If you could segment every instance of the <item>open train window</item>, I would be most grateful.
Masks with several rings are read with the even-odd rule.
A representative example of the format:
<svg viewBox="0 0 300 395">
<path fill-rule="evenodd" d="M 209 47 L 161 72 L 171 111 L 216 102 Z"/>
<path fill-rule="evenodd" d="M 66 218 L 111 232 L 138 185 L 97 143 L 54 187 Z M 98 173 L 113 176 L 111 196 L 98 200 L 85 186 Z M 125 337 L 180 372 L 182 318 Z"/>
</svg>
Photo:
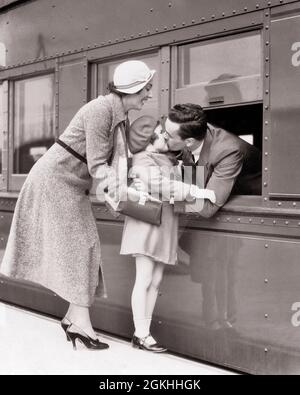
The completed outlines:
<svg viewBox="0 0 300 395">
<path fill-rule="evenodd" d="M 256 31 L 244 33 L 182 45 L 178 47 L 177 76 L 177 84 L 174 94 L 174 103 L 185 103 L 190 102 L 200 104 L 206 111 L 208 118 L 208 122 L 217 127 L 222 128 L 238 136 L 256 147 L 261 151 L 262 147 L 263 109 L 262 56 L 261 33 Z"/>
<path fill-rule="evenodd" d="M 124 61 L 132 59 L 144 61 L 150 69 L 155 69 L 157 71 L 154 77 L 154 82 L 152 92 L 152 98 L 147 101 L 141 111 L 131 111 L 129 114 L 130 120 L 131 122 L 137 118 L 143 115 L 150 115 L 158 119 L 159 115 L 159 105 L 158 84 L 159 74 L 158 76 L 159 64 L 159 60 L 158 53 L 150 53 L 152 54 L 137 55 L 130 58 L 115 59 L 107 62 L 102 62 L 97 65 L 97 71 L 96 82 L 97 90 L 96 95 L 103 95 L 108 93 L 107 89 L 109 81 L 112 81 L 114 71 L 117 65 Z"/>
</svg>

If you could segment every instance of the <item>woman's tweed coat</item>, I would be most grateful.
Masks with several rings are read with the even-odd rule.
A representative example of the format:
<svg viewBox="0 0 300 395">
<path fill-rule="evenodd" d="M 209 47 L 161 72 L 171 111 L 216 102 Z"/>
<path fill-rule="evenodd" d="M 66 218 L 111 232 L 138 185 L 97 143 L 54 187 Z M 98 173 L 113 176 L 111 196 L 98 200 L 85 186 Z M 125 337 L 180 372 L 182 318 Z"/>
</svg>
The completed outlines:
<svg viewBox="0 0 300 395">
<path fill-rule="evenodd" d="M 114 138 L 120 133 L 124 132 L 123 125 L 126 118 L 121 100 L 115 93 L 105 96 L 101 96 L 85 105 L 78 111 L 60 138 L 64 142 L 87 159 L 88 165 L 82 162 L 56 143 L 52 146 L 42 158 L 37 161 L 28 175 L 20 193 L 16 206 L 6 249 L 0 270 L 1 274 L 14 278 L 35 282 L 50 289 L 69 302 L 84 306 L 91 306 L 95 295 L 105 295 L 105 288 L 102 273 L 100 243 L 90 201 L 85 191 L 91 188 L 92 177 L 105 178 L 109 162 L 114 152 Z"/>
</svg>

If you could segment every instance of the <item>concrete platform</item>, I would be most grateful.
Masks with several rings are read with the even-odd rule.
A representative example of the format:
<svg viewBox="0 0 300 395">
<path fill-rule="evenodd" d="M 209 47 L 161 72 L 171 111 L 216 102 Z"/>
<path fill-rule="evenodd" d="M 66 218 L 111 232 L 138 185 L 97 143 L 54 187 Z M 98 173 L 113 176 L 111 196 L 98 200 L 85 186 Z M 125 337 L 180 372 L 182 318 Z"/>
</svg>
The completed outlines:
<svg viewBox="0 0 300 395">
<path fill-rule="evenodd" d="M 0 375 L 6 374 L 11 375 L 19 374 L 26 375 L 31 374 L 38 375 L 42 374 L 99 375 L 138 375 L 143 374 L 162 375 L 166 374 L 175 375 L 187 374 L 206 375 L 231 375 L 235 373 L 198 362 L 182 358 L 168 353 L 160 354 L 154 354 L 139 350 L 133 349 L 128 341 L 99 333 L 100 338 L 111 346 L 108 350 L 100 351 L 90 351 L 83 348 L 74 352 L 71 343 L 67 342 L 64 334 L 57 320 L 40 315 L 12 306 L 0 303 Z"/>
</svg>

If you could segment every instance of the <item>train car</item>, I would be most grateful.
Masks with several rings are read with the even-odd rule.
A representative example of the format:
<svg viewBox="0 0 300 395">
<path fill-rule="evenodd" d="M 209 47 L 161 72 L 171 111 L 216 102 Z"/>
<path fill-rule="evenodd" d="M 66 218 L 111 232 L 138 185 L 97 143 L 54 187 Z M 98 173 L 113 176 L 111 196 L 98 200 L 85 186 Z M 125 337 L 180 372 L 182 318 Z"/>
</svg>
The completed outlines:
<svg viewBox="0 0 300 395">
<path fill-rule="evenodd" d="M 116 64 L 126 59 L 140 59 L 157 70 L 153 97 L 144 107 L 142 113 L 152 115 L 159 119 L 167 116 L 169 108 L 176 103 L 193 102 L 205 107 L 209 121 L 223 127 L 259 148 L 263 157 L 261 195 L 235 195 L 210 219 L 195 213 L 183 213 L 180 218 L 181 232 L 178 266 L 166 270 L 153 321 L 153 333 L 173 352 L 253 374 L 300 374 L 300 132 L 300 1 L 286 0 L 209 0 L 110 0 L 50 0 L 14 1 L 1 0 L 0 8 L 0 262 L 4 252 L 18 193 L 31 167 L 63 131 L 79 107 L 100 94 L 104 94 Z M 96 328 L 127 338 L 131 337 L 133 329 L 130 300 L 134 279 L 134 259 L 119 255 L 123 218 L 113 218 L 104 205 L 90 194 L 102 245 L 104 272 L 108 290 L 108 299 L 97 299 L 92 309 L 92 319 Z M 59 317 L 64 315 L 67 305 L 63 300 L 48 290 L 31 283 L 0 277 L 0 300 Z M 141 115 L 139 111 L 131 120 Z"/>
</svg>

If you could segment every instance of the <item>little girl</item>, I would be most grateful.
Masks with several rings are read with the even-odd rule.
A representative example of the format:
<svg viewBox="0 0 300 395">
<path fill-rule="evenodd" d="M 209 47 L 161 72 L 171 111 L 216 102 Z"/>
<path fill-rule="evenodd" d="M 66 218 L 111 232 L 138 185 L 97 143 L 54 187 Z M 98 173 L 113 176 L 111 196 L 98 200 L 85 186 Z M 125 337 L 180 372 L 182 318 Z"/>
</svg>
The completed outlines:
<svg viewBox="0 0 300 395">
<path fill-rule="evenodd" d="M 134 347 L 154 352 L 165 352 L 165 348 L 156 342 L 150 334 L 150 328 L 153 312 L 156 302 L 159 288 L 163 275 L 164 265 L 175 265 L 177 261 L 178 229 L 178 215 L 174 213 L 174 209 L 169 200 L 182 200 L 200 198 L 208 198 L 213 202 L 215 198 L 213 191 L 191 186 L 180 181 L 180 172 L 176 166 L 177 162 L 175 155 L 169 151 L 160 127 L 153 117 L 143 116 L 134 121 L 131 126 L 128 138 L 129 149 L 133 155 L 131 173 L 147 188 L 146 192 L 154 194 L 163 200 L 161 226 L 152 225 L 130 217 L 126 217 L 124 226 L 120 253 L 124 255 L 130 254 L 135 257 L 136 265 L 136 278 L 131 300 L 135 331 L 132 341 Z M 170 172 L 175 174 L 170 179 Z"/>
</svg>

